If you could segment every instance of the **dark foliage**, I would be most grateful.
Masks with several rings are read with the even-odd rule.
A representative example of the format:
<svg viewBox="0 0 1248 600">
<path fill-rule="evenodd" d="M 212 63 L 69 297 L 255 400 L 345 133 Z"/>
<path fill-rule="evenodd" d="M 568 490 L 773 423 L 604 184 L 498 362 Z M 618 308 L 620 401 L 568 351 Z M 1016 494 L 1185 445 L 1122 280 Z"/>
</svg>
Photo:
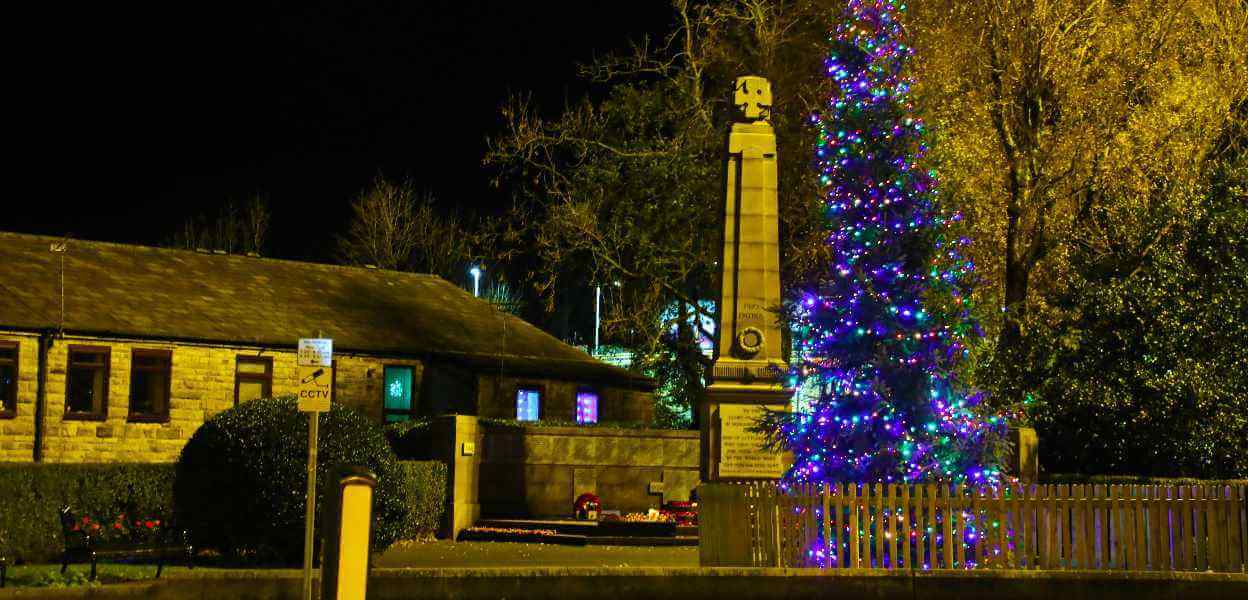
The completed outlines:
<svg viewBox="0 0 1248 600">
<path fill-rule="evenodd" d="M 47 562 L 59 556 L 63 543 L 58 509 L 64 505 L 72 506 L 77 514 L 91 517 L 95 521 L 109 522 L 119 514 L 152 516 L 168 515 L 174 475 L 173 464 L 93 464 L 87 465 L 65 464 L 4 464 L 0 469 L 0 556 L 27 562 Z"/>
<path fill-rule="evenodd" d="M 404 475 L 403 484 L 409 501 L 407 519 L 401 533 L 401 540 L 432 537 L 438 529 L 445 511 L 448 489 L 448 471 L 446 463 L 439 461 L 400 461 L 399 466 Z"/>
<path fill-rule="evenodd" d="M 197 547 L 215 549 L 238 558 L 262 561 L 298 562 L 302 554 L 304 530 L 308 417 L 297 411 L 295 399 L 288 397 L 247 402 L 216 415 L 197 430 L 183 450 L 177 466 L 174 495 L 178 521 L 190 531 Z M 318 507 L 323 505 L 330 468 L 342 463 L 369 467 L 379 479 L 375 499 L 372 550 L 379 553 L 401 537 L 407 524 L 408 492 L 403 473 L 380 428 L 355 411 L 336 405 L 321 416 L 318 457 Z"/>
<path fill-rule="evenodd" d="M 1039 332 L 1027 360 L 1038 373 L 1036 389 L 1042 402 L 1032 410 L 1041 441 L 1043 467 L 1050 472 L 1178 477 L 1236 478 L 1248 476 L 1248 345 L 1248 189 L 1248 162 L 1241 146 L 1228 144 L 1225 159 L 1202 198 L 1202 218 L 1173 225 L 1158 240 L 1157 249 L 1145 258 L 1074 254 L 1075 277 L 1058 299 L 1073 317 Z"/>
</svg>

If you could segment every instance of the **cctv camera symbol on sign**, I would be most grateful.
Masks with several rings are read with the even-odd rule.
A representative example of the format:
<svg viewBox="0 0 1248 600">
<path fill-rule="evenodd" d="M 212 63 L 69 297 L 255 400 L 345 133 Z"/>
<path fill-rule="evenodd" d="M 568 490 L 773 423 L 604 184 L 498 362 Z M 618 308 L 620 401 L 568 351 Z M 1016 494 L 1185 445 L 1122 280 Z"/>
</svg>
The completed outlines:
<svg viewBox="0 0 1248 600">
<path fill-rule="evenodd" d="M 305 385 L 310 383 L 322 387 L 327 387 L 331 384 L 327 382 L 322 382 L 322 377 L 325 373 L 325 368 L 318 368 L 313 372 L 305 376 L 301 380 L 301 385 Z"/>
</svg>

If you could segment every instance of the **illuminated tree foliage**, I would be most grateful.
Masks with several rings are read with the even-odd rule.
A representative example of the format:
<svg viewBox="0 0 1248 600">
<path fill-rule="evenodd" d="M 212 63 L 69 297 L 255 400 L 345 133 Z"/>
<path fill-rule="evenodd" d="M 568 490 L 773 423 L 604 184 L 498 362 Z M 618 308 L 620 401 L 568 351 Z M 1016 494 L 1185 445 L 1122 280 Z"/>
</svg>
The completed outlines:
<svg viewBox="0 0 1248 600">
<path fill-rule="evenodd" d="M 989 483 L 998 480 L 997 456 L 1006 426 L 1000 416 L 981 417 L 978 410 L 982 395 L 961 384 L 952 370 L 966 351 L 966 339 L 978 335 L 964 283 L 973 266 L 962 254 L 968 240 L 953 235 L 949 228 L 960 217 L 942 213 L 937 203 L 937 174 L 924 168 L 924 125 L 913 114 L 907 65 L 912 53 L 899 20 L 905 7 L 895 0 L 851 0 L 831 35 L 832 49 L 824 65 L 832 88 L 823 111 L 811 119 L 820 132 L 814 164 L 822 190 L 831 260 L 816 285 L 806 291 L 792 309 L 796 325 L 796 373 L 806 386 L 817 385 L 819 391 L 801 411 L 771 416 L 772 440 L 792 451 L 796 460 L 785 478 L 789 482 L 887 482 L 942 481 Z"/>
<path fill-rule="evenodd" d="M 1239 120 L 1212 154 L 1208 186 L 1188 199 L 1193 220 L 1166 228 L 1156 249 L 1142 255 L 1126 245 L 1111 253 L 1089 245 L 1072 252 L 1071 272 L 1054 301 L 1066 317 L 1036 335 L 1026 357 L 1041 399 L 1033 412 L 1044 450 L 1040 455 L 1046 470 L 1062 473 L 1095 473 L 1232 478 L 1248 476 L 1248 401 L 1243 393 L 1248 384 L 1248 227 L 1248 102 L 1238 107 Z M 1100 228 L 1095 220 L 1082 225 L 1083 230 Z"/>
</svg>

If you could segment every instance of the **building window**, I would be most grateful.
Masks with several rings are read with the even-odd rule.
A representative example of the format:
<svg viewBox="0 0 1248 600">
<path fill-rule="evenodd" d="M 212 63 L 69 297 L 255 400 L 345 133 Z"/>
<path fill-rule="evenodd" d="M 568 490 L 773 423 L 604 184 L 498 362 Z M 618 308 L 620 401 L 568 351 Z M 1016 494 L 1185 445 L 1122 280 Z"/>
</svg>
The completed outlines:
<svg viewBox="0 0 1248 600">
<path fill-rule="evenodd" d="M 0 341 L 0 418 L 12 418 L 16 415 L 18 371 L 18 344 L 14 342 L 6 342 Z"/>
<path fill-rule="evenodd" d="M 384 398 L 383 410 L 384 422 L 389 423 L 407 421 L 417 414 L 413 407 L 413 368 L 406 366 L 384 366 L 383 390 Z"/>
<path fill-rule="evenodd" d="M 576 422 L 579 424 L 594 424 L 598 423 L 599 415 L 599 395 L 595 390 L 588 388 L 581 388 L 577 391 L 576 400 Z"/>
<path fill-rule="evenodd" d="M 262 398 L 268 398 L 272 396 L 272 361 L 271 357 L 243 356 L 239 355 L 236 359 L 235 406 L 239 403 Z"/>
<path fill-rule="evenodd" d="M 69 346 L 68 351 L 68 361 L 66 379 L 65 419 L 104 420 L 107 414 L 110 352 L 108 348 L 77 346 Z"/>
<path fill-rule="evenodd" d="M 538 387 L 518 387 L 516 394 L 516 421 L 536 421 L 540 420 L 540 413 L 542 390 Z"/>
<path fill-rule="evenodd" d="M 132 353 L 130 385 L 130 401 L 128 417 L 130 421 L 164 422 L 168 420 L 171 389 L 171 350 L 142 350 L 136 349 Z"/>
</svg>

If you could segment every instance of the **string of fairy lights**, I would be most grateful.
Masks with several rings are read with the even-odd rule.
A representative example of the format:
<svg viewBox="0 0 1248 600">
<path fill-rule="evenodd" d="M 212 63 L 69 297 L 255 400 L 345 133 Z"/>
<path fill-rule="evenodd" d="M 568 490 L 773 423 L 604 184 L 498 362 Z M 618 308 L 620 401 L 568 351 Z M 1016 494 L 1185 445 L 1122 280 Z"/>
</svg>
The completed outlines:
<svg viewBox="0 0 1248 600">
<path fill-rule="evenodd" d="M 891 0 L 851 0 L 830 39 L 833 48 L 824 66 L 834 85 L 825 111 L 811 117 L 820 134 L 815 161 L 823 188 L 833 260 L 828 276 L 802 297 L 797 310 L 798 378 L 818 380 L 822 390 L 801 418 L 790 420 L 787 438 L 798 460 L 786 480 L 793 482 L 828 481 L 882 482 L 945 481 L 991 484 L 999 475 L 984 452 L 976 452 L 991 431 L 1005 432 L 1000 417 L 979 418 L 973 409 L 983 397 L 960 386 L 951 368 L 966 350 L 965 338 L 976 330 L 962 283 L 974 268 L 962 251 L 968 240 L 947 237 L 947 226 L 961 217 L 942 215 L 936 204 L 937 174 L 920 166 L 926 152 L 923 122 L 915 117 L 905 65 L 914 51 L 905 44 L 898 16 L 905 5 Z M 926 308 L 926 299 L 943 293 L 953 298 L 954 310 Z"/>
<path fill-rule="evenodd" d="M 979 411 L 983 396 L 958 380 L 953 368 L 967 355 L 967 339 L 981 333 L 971 316 L 967 285 L 974 266 L 964 251 L 970 240 L 953 235 L 951 228 L 962 217 L 940 211 L 937 172 L 925 168 L 925 123 L 915 115 L 906 65 L 913 55 L 900 22 L 906 6 L 897 0 L 848 0 L 843 15 L 830 34 L 825 70 L 832 89 L 824 109 L 810 118 L 819 135 L 814 164 L 822 190 L 832 261 L 822 279 L 803 294 L 795 307 L 795 381 L 819 390 L 797 413 L 781 422 L 781 432 L 795 461 L 782 482 L 785 487 L 839 483 L 937 483 L 979 486 L 999 483 L 1002 474 L 991 450 L 992 441 L 1005 435 L 1005 419 Z M 959 516 L 963 544 L 974 544 L 979 533 L 972 517 Z M 903 518 L 899 515 L 880 513 L 878 519 Z"/>
</svg>

